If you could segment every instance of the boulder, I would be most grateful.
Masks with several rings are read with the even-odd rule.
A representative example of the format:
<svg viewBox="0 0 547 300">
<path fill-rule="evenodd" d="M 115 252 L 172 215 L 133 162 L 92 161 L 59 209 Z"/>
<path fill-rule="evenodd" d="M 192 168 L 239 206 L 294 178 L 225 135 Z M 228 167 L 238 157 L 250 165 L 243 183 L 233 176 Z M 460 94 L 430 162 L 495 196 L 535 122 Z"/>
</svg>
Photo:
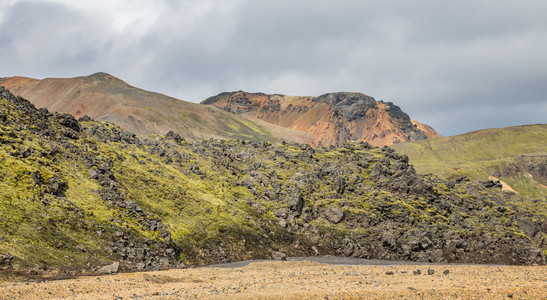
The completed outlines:
<svg viewBox="0 0 547 300">
<path fill-rule="evenodd" d="M 98 174 L 97 171 L 93 170 L 95 169 L 90 169 L 89 168 L 88 173 L 91 179 L 96 179 L 98 178 Z"/>
<path fill-rule="evenodd" d="M 299 215 L 301 214 L 305 203 L 302 195 L 299 191 L 297 194 L 292 196 L 288 201 L 288 205 L 289 209 Z"/>
<path fill-rule="evenodd" d="M 55 115 L 55 118 L 61 125 L 71 129 L 77 132 L 81 130 L 80 126 L 77 120 L 72 115 L 65 113 L 59 113 Z"/>
<path fill-rule="evenodd" d="M 280 260 L 285 261 L 287 260 L 287 255 L 285 253 L 278 251 L 274 251 L 272 254 L 272 259 L 276 260 Z"/>
<path fill-rule="evenodd" d="M 103 274 L 117 274 L 119 270 L 119 262 L 114 262 L 113 264 L 107 265 L 103 267 L 98 270 L 98 273 Z"/>
<path fill-rule="evenodd" d="M 331 206 L 333 205 L 329 206 L 327 210 L 325 210 L 324 214 L 328 221 L 335 224 L 339 223 L 344 217 L 344 212 L 342 208 L 335 206 Z"/>
<path fill-rule="evenodd" d="M 87 115 L 85 115 L 81 117 L 77 120 L 81 122 L 93 121 L 93 119 Z"/>
<path fill-rule="evenodd" d="M 0 254 L 0 267 L 11 267 L 12 260 L 14 257 L 12 255 L 8 254 Z"/>
</svg>

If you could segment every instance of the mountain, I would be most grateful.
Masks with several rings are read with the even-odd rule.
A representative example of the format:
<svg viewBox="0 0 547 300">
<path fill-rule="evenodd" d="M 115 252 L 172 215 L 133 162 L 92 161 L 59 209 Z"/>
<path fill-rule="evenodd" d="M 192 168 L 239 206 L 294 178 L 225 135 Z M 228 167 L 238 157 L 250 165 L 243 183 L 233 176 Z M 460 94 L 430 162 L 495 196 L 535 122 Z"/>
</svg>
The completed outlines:
<svg viewBox="0 0 547 300">
<path fill-rule="evenodd" d="M 389 145 L 403 142 L 420 140 L 440 136 L 437 132 L 428 126 L 413 120 L 397 106 L 390 102 L 376 101 L 372 97 L 359 93 L 331 93 L 322 95 L 318 97 L 303 97 L 280 95 L 269 95 L 261 93 L 240 92 L 223 93 L 205 100 L 202 104 L 212 105 L 233 113 L 263 120 L 272 124 L 308 133 L 312 139 L 306 141 L 315 146 L 341 145 L 350 140 L 355 141 L 364 141 L 377 146 Z"/>
<path fill-rule="evenodd" d="M 171 130 L 178 132 L 188 139 L 217 138 L 234 138 L 273 142 L 279 140 L 261 126 L 216 108 L 183 101 L 157 93 L 151 92 L 136 88 L 117 78 L 105 73 L 98 73 L 88 76 L 69 78 L 49 78 L 41 80 L 21 77 L 0 78 L 0 86 L 4 86 L 17 94 L 30 99 L 36 107 L 45 107 L 54 112 L 63 112 L 72 114 L 77 118 L 87 115 L 95 120 L 106 121 L 116 124 L 124 129 L 140 135 L 159 134 L 164 134 Z"/>
<path fill-rule="evenodd" d="M 38 107 L 45 107 L 54 112 L 64 112 L 72 114 L 78 118 L 87 115 L 96 120 L 112 122 L 127 130 L 141 135 L 156 134 L 164 134 L 171 130 L 179 133 L 186 138 L 194 140 L 205 138 L 237 138 L 247 140 L 277 142 L 282 140 L 326 146 L 341 145 L 348 140 L 365 141 L 378 146 L 439 136 L 431 127 L 412 120 L 396 105 L 375 100 L 368 96 L 357 93 L 334 93 L 316 97 L 299 97 L 240 92 L 224 93 L 206 100 L 201 105 L 182 101 L 160 94 L 138 89 L 106 73 L 98 73 L 88 76 L 62 79 L 52 78 L 40 80 L 22 77 L 0 78 L 0 84 L 17 94 L 29 99 Z"/>
<path fill-rule="evenodd" d="M 438 138 L 410 143 L 392 145 L 397 151 L 406 154 L 419 173 L 432 173 L 446 179 L 455 179 L 461 176 L 466 176 L 473 180 L 500 179 L 505 183 L 508 190 L 512 190 L 535 199 L 540 199 L 544 206 L 547 199 L 547 124 L 539 124 L 523 126 L 480 130 L 457 136 Z"/>
<path fill-rule="evenodd" d="M 340 147 L 314 148 L 305 144 L 206 139 L 198 141 L 190 141 L 171 131 L 164 136 L 142 138 L 108 122 L 79 121 L 67 113 L 51 113 L 45 108 L 37 109 L 28 101 L 0 87 L 0 270 L 29 270 L 30 274 L 40 274 L 49 270 L 62 273 L 77 269 L 95 273 L 100 266 L 111 265 L 103 271 L 119 270 L 159 269 L 242 260 L 289 256 L 335 255 L 368 258 L 439 262 L 527 264 L 544 264 L 547 245 L 547 207 L 513 193 L 504 193 L 498 183 L 491 181 L 441 180 L 434 176 L 418 175 L 405 157 L 387 147 L 379 148 L 363 142 L 348 142 Z"/>
</svg>

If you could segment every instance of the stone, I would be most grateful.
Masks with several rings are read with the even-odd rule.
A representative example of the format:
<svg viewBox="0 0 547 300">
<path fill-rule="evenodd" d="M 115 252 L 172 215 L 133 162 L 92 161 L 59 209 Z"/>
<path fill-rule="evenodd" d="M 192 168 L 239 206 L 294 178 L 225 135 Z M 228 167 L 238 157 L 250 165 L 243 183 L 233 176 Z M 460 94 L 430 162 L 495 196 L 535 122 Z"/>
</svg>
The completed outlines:
<svg viewBox="0 0 547 300">
<path fill-rule="evenodd" d="M 386 271 L 385 274 L 388 275 L 394 275 L 394 272 L 392 271 Z"/>
<path fill-rule="evenodd" d="M 49 183 L 45 186 L 45 192 L 52 195 L 57 196 L 59 196 L 61 189 L 61 184 L 59 181 L 58 176 L 57 178 L 56 176 L 49 179 Z"/>
<path fill-rule="evenodd" d="M 93 119 L 87 115 L 85 115 L 81 117 L 78 120 L 78 121 L 83 122 L 92 121 Z"/>
<path fill-rule="evenodd" d="M 141 262 L 136 265 L 137 270 L 144 270 L 146 267 L 147 266 L 143 263 Z"/>
<path fill-rule="evenodd" d="M 104 172 L 109 171 L 111 167 L 109 163 L 108 162 L 104 162 L 100 164 L 98 168 L 99 170 Z"/>
<path fill-rule="evenodd" d="M 77 120 L 71 115 L 67 113 L 59 113 L 55 115 L 55 118 L 61 125 L 71 129 L 77 132 L 81 130 L 80 126 Z"/>
<path fill-rule="evenodd" d="M 31 173 L 31 178 L 35 183 L 36 184 L 41 184 L 43 182 L 43 178 L 41 176 L 39 172 L 35 172 Z"/>
<path fill-rule="evenodd" d="M 78 132 L 70 128 L 64 128 L 60 131 L 64 134 L 63 135 L 71 139 L 75 140 L 79 138 L 78 133 Z"/>
<path fill-rule="evenodd" d="M 418 270 L 414 270 L 413 273 L 415 275 L 420 275 L 421 274 L 421 270 L 417 269 Z"/>
<path fill-rule="evenodd" d="M 115 262 L 110 265 L 107 265 L 99 269 L 98 272 L 101 274 L 117 274 L 119 270 L 119 262 Z"/>
<path fill-rule="evenodd" d="M 93 170 L 95 169 L 90 169 L 89 168 L 88 173 L 91 179 L 96 179 L 98 178 L 98 174 L 97 171 Z"/>
<path fill-rule="evenodd" d="M 338 195 L 343 195 L 345 191 L 347 183 L 344 177 L 337 177 L 334 182 L 334 186 Z"/>
<path fill-rule="evenodd" d="M 11 264 L 14 257 L 12 255 L 8 254 L 0 254 L 0 267 L 9 267 L 13 266 Z"/>
<path fill-rule="evenodd" d="M 342 208 L 335 206 L 329 206 L 329 207 L 324 213 L 324 214 L 328 221 L 335 224 L 339 223 L 344 217 L 344 212 L 342 209 Z"/>
<path fill-rule="evenodd" d="M 444 270 L 443 273 L 445 275 L 447 275 L 451 272 L 448 270 Z"/>
<path fill-rule="evenodd" d="M 428 269 L 427 271 L 428 275 L 433 275 L 435 272 L 436 271 L 432 269 Z"/>
<path fill-rule="evenodd" d="M 274 251 L 272 254 L 272 259 L 277 260 L 286 261 L 287 259 L 287 257 L 285 253 L 278 251 Z"/>
<path fill-rule="evenodd" d="M 288 216 L 288 209 L 286 208 L 281 208 L 276 211 L 275 212 L 274 214 L 279 217 L 286 219 Z"/>
<path fill-rule="evenodd" d="M 294 212 L 298 215 L 300 215 L 305 203 L 302 194 L 299 192 L 298 194 L 294 195 L 289 199 L 288 204 L 289 209 Z"/>
</svg>

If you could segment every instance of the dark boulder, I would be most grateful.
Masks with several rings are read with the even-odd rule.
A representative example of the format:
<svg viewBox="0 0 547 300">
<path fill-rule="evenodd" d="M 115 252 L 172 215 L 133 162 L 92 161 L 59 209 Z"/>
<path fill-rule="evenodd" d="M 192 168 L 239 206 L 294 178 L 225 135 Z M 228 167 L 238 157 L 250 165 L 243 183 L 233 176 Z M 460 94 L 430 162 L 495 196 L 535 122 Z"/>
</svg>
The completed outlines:
<svg viewBox="0 0 547 300">
<path fill-rule="evenodd" d="M 61 125 L 71 129 L 77 132 L 81 131 L 80 125 L 76 119 L 72 115 L 65 113 L 56 113 L 55 118 Z"/>
<path fill-rule="evenodd" d="M 304 206 L 305 203 L 302 195 L 299 191 L 297 194 L 292 196 L 289 200 L 288 202 L 288 206 L 291 211 L 296 213 L 296 215 L 300 215 Z"/>
<path fill-rule="evenodd" d="M 83 122 L 93 121 L 93 119 L 87 115 L 85 115 L 81 117 L 78 120 L 78 121 Z"/>
<path fill-rule="evenodd" d="M 12 261 L 14 257 L 15 256 L 13 256 L 9 254 L 0 254 L 0 267 L 11 267 Z"/>
</svg>

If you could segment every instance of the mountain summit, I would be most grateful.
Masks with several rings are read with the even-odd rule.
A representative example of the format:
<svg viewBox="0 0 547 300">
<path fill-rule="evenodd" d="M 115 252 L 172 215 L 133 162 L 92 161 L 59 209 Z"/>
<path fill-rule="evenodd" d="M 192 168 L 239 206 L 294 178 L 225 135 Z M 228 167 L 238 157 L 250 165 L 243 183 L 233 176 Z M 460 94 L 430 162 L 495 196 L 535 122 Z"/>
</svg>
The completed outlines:
<svg viewBox="0 0 547 300">
<path fill-rule="evenodd" d="M 179 100 L 162 94 L 139 89 L 109 74 L 100 72 L 87 76 L 68 78 L 48 78 L 41 80 L 23 77 L 0 78 L 0 86 L 4 86 L 15 94 L 29 99 L 37 107 L 44 107 L 53 112 L 69 113 L 78 118 L 87 115 L 95 120 L 111 122 L 131 132 L 145 136 L 151 134 L 164 134 L 171 130 L 178 132 L 186 138 L 193 140 L 208 138 L 243 139 L 263 141 L 279 141 L 258 125 L 216 108 Z"/>
<path fill-rule="evenodd" d="M 205 100 L 201 103 L 215 106 L 236 114 L 240 114 L 260 119 L 276 125 L 308 133 L 311 137 L 311 144 L 324 146 L 341 145 L 349 140 L 358 141 L 365 141 L 378 146 L 389 145 L 402 142 L 419 140 L 441 136 L 434 130 L 428 126 L 413 120 L 397 106 L 390 102 L 377 101 L 373 98 L 365 94 L 344 92 L 324 94 L 318 97 L 305 97 L 278 95 L 272 95 L 239 91 L 230 93 L 223 93 Z"/>
<path fill-rule="evenodd" d="M 119 79 L 106 73 L 96 73 L 92 75 L 72 78 L 49 78 L 41 80 L 22 77 L 0 78 L 0 85 L 28 99 L 38 107 L 45 107 L 54 112 L 71 113 L 77 118 L 87 115 L 95 120 L 112 122 L 129 131 L 141 135 L 164 134 L 172 130 L 191 140 L 207 138 L 241 139 L 246 140 L 276 142 L 283 140 L 293 142 L 308 143 L 314 146 L 342 145 L 345 141 L 364 141 L 377 146 L 389 145 L 402 142 L 419 140 L 441 136 L 430 127 L 413 120 L 397 106 L 390 102 L 377 101 L 372 97 L 359 93 L 330 93 L 315 97 L 305 97 L 242 92 L 244 91 L 222 93 L 207 99 L 200 104 L 186 102 L 161 94 L 147 91 L 134 87 Z"/>
</svg>

